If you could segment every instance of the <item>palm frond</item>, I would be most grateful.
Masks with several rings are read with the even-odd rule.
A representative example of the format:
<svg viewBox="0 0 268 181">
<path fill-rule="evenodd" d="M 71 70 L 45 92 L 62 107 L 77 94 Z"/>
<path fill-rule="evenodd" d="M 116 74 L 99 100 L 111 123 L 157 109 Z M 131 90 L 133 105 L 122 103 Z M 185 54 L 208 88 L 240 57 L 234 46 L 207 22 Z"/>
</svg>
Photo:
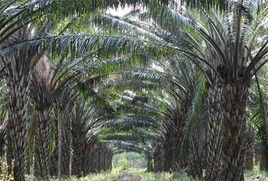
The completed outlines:
<svg viewBox="0 0 268 181">
<path fill-rule="evenodd" d="M 186 130 L 185 135 L 186 135 L 184 139 L 181 151 L 183 156 L 182 157 L 186 159 L 188 155 L 189 151 L 188 152 L 190 142 L 190 138 L 197 123 L 198 119 L 202 119 L 202 114 L 203 98 L 205 94 L 206 88 L 205 84 L 206 82 L 204 75 L 203 75 L 199 73 L 197 76 L 196 90 L 195 91 L 191 109 L 187 119 Z"/>
</svg>

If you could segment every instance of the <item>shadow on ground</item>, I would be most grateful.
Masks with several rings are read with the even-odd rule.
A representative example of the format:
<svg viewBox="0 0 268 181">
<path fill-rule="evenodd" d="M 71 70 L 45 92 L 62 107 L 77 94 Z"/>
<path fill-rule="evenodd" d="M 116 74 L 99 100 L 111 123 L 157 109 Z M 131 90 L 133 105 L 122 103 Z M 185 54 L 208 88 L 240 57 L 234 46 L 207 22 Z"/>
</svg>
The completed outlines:
<svg viewBox="0 0 268 181">
<path fill-rule="evenodd" d="M 118 177 L 117 181 L 141 181 L 141 178 L 140 177 L 129 174 L 125 174 L 123 175 Z"/>
</svg>

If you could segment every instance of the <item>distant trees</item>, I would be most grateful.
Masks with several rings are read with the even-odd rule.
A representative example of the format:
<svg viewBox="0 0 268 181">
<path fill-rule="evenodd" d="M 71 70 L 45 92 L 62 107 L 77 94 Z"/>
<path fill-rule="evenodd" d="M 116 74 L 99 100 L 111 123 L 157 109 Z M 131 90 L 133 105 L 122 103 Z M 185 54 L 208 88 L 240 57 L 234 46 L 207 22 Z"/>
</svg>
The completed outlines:
<svg viewBox="0 0 268 181">
<path fill-rule="evenodd" d="M 262 142 L 264 159 L 263 168 L 267 169 L 267 154 L 266 93 L 264 80 L 265 74 L 260 71 L 267 61 L 268 53 L 265 22 L 267 18 L 267 5 L 261 1 L 197 1 L 193 0 L 175 1 L 107 1 L 71 0 L 57 1 L 40 0 L 32 2 L 26 1 L 9 1 L 5 0 L 0 3 L 0 67 L 1 87 L 7 88 L 6 94 L 1 95 L 1 119 L 3 119 L 0 135 L 1 149 L 4 135 L 6 135 L 6 158 L 15 180 L 25 181 L 26 165 L 28 170 L 33 164 L 35 176 L 41 179 L 47 179 L 52 176 L 69 176 L 73 174 L 80 177 L 93 172 L 111 169 L 112 155 L 118 151 L 127 150 L 145 153 L 148 159 L 148 171 L 170 171 L 174 172 L 185 169 L 189 174 L 202 178 L 204 168 L 205 180 L 243 180 L 243 171 L 245 166 L 251 163 L 252 154 L 249 150 L 254 142 L 254 128 L 257 139 Z M 145 5 L 147 9 L 131 12 L 122 18 L 95 12 L 111 7 L 125 6 L 126 5 Z M 88 28 L 85 21 L 91 23 Z M 181 6 L 182 2 L 188 6 Z"/>
<path fill-rule="evenodd" d="M 203 73 L 206 79 L 206 94 L 204 101 L 206 117 L 205 121 L 207 134 L 206 139 L 206 153 L 207 151 L 205 170 L 206 180 L 238 180 L 243 179 L 244 162 L 245 154 L 245 143 L 247 111 L 247 107 L 249 87 L 253 77 L 260 68 L 266 63 L 267 49 L 267 44 L 266 39 L 259 44 L 258 37 L 263 39 L 263 23 L 267 14 L 265 5 L 260 2 L 251 1 L 233 2 L 228 0 L 226 11 L 218 13 L 207 11 L 194 13 L 186 10 L 175 3 L 169 6 L 153 4 L 146 11 L 137 15 L 142 18 L 141 22 L 129 19 L 121 19 L 117 17 L 103 16 L 95 20 L 100 25 L 105 24 L 108 30 L 123 34 L 125 36 L 118 38 L 114 36 L 109 40 L 109 46 L 115 42 L 119 42 L 121 46 L 125 48 L 125 51 L 134 50 L 139 53 L 146 49 L 150 56 L 159 58 L 164 56 L 171 57 L 185 57 L 180 60 L 189 59 Z"/>
</svg>

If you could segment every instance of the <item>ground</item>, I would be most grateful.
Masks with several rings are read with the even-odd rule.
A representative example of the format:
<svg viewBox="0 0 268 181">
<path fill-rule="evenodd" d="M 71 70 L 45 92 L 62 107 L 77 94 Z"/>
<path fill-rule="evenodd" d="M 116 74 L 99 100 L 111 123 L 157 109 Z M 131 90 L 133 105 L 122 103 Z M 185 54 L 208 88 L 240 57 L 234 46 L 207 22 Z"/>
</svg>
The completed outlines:
<svg viewBox="0 0 268 181">
<path fill-rule="evenodd" d="M 184 174 L 176 174 L 176 177 L 174 174 L 166 173 L 156 174 L 158 173 L 148 173 L 143 170 L 145 169 L 129 169 L 131 170 L 123 171 L 113 170 L 112 172 L 108 173 L 104 173 L 96 175 L 92 175 L 81 179 L 81 181 L 88 181 L 86 180 L 95 181 L 197 181 L 192 178 L 188 177 Z M 75 180 L 76 179 L 72 180 L 75 181 Z"/>
<path fill-rule="evenodd" d="M 181 173 L 181 174 L 161 173 L 149 173 L 145 172 L 145 169 L 133 169 L 123 170 L 113 169 L 112 172 L 108 172 L 97 174 L 93 174 L 86 177 L 80 178 L 80 179 L 73 177 L 66 179 L 61 180 L 64 181 L 198 181 L 194 179 L 186 176 L 186 174 Z M 31 176 L 28 176 L 26 181 L 38 181 Z"/>
<path fill-rule="evenodd" d="M 149 173 L 145 172 L 145 169 L 130 169 L 132 168 L 125 170 L 114 169 L 110 172 L 108 172 L 97 174 L 93 174 L 86 177 L 80 178 L 80 179 L 73 177 L 66 179 L 61 180 L 63 181 L 199 181 L 188 176 L 184 173 L 178 173 L 174 174 L 168 173 Z M 268 174 L 260 171 L 254 168 L 254 170 L 252 171 L 247 171 L 245 174 L 246 181 L 268 181 Z M 39 181 L 31 176 L 28 176 L 26 181 Z M 55 180 L 57 179 L 53 179 L 51 180 Z"/>
<path fill-rule="evenodd" d="M 119 177 L 118 177 L 117 181 L 141 181 L 141 177 L 132 175 L 133 174 L 126 174 L 124 175 L 123 175 Z"/>
</svg>

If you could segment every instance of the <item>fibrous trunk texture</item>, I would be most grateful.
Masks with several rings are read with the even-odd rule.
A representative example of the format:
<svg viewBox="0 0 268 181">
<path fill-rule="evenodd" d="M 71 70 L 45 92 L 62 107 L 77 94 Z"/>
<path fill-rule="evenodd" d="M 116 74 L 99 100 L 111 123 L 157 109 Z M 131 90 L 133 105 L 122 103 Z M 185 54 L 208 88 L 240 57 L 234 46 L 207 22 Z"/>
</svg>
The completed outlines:
<svg viewBox="0 0 268 181">
<path fill-rule="evenodd" d="M 245 140 L 245 148 L 246 152 L 245 154 L 244 169 L 248 170 L 252 170 L 253 169 L 254 161 L 254 152 L 255 142 L 254 129 L 248 124 L 247 126 Z"/>
<path fill-rule="evenodd" d="M 112 167 L 112 155 L 111 151 L 108 146 L 102 143 L 89 143 L 87 147 L 88 150 L 91 155 L 87 154 L 86 157 L 85 166 L 86 164 L 85 173 L 88 174 L 93 173 L 97 173 L 103 171 L 107 171 L 111 169 Z"/>
<path fill-rule="evenodd" d="M 84 156 L 84 161 L 83 166 L 84 164 L 83 173 L 85 175 L 89 175 L 87 174 L 93 173 L 95 172 L 95 168 L 97 167 L 98 158 L 96 157 L 96 153 L 97 145 L 95 141 L 91 141 L 93 142 L 89 142 L 85 144 L 85 149 L 86 147 L 87 152 Z"/>
<path fill-rule="evenodd" d="M 112 153 L 110 149 L 107 145 L 100 143 L 90 142 L 86 142 L 86 139 L 84 143 L 84 141 L 79 143 L 75 142 L 72 144 L 76 143 L 74 146 L 73 154 L 72 167 L 72 174 L 78 176 L 78 177 L 85 176 L 92 173 L 98 173 L 98 172 L 111 170 L 112 166 Z M 76 146 L 80 145 L 79 146 L 81 147 L 74 147 Z"/>
<path fill-rule="evenodd" d="M 58 174 L 59 176 L 63 176 L 67 177 L 70 176 L 70 172 L 71 154 L 71 128 L 70 117 L 69 113 L 70 113 L 69 109 L 66 107 L 66 109 L 62 109 L 59 111 L 58 120 L 58 150 Z"/>
<path fill-rule="evenodd" d="M 258 154 L 260 158 L 260 169 L 266 171 L 268 171 L 268 119 L 264 120 L 263 119 L 263 123 L 265 126 L 265 137 L 261 142 L 261 150 L 259 150 L 259 154 Z"/>
<path fill-rule="evenodd" d="M 165 138 L 163 145 L 164 151 L 164 161 L 165 159 L 164 167 L 164 171 L 170 171 L 174 172 L 178 171 L 182 169 L 186 166 L 186 160 L 183 159 L 180 154 L 181 152 L 181 147 L 185 137 L 185 132 L 184 132 L 188 114 L 188 112 L 190 109 L 191 104 L 192 100 L 192 96 L 190 93 L 187 95 L 185 95 L 184 99 L 181 99 L 181 101 L 179 105 L 178 105 L 170 111 L 172 115 L 169 122 L 167 123 L 166 127 L 167 127 L 166 131 Z"/>
<path fill-rule="evenodd" d="M 95 172 L 99 172 L 106 171 L 110 170 L 112 165 L 112 155 L 111 151 L 108 146 L 102 143 L 99 143 L 96 148 L 96 156 L 99 160 L 97 162 L 97 166 Z"/>
<path fill-rule="evenodd" d="M 175 119 L 173 123 L 170 124 L 166 134 L 165 136 L 164 147 L 164 161 L 165 159 L 164 166 L 164 171 L 178 171 L 181 167 L 179 153 L 180 155 L 180 149 L 183 139 L 183 127 L 184 129 L 186 118 L 185 120 L 179 119 Z"/>
<path fill-rule="evenodd" d="M 245 151 L 245 140 L 246 118 L 246 109 L 248 93 L 248 86 L 242 81 L 236 81 L 233 83 L 222 83 L 218 81 L 209 88 L 207 93 L 208 115 L 207 150 L 207 161 L 206 180 L 235 181 L 243 180 L 243 174 Z"/>
<path fill-rule="evenodd" d="M 61 161 L 62 167 L 62 172 L 61 170 L 62 175 L 66 176 L 70 176 L 70 171 L 71 153 L 71 129 L 70 131 L 71 125 L 70 120 L 68 116 L 68 113 L 65 113 L 62 122 L 62 157 Z"/>
<path fill-rule="evenodd" d="M 58 164 L 57 166 L 58 160 L 58 138 L 57 140 L 58 136 L 57 131 L 54 131 L 57 133 L 53 136 L 55 136 L 55 145 L 53 149 L 51 150 L 50 163 L 50 167 L 49 165 L 50 171 L 50 176 L 54 176 L 53 177 L 57 176 L 58 170 Z M 54 126 L 57 127 L 57 125 Z"/>
<path fill-rule="evenodd" d="M 152 152 L 148 152 L 147 154 L 146 152 L 147 166 L 147 172 L 153 172 L 153 157 Z"/>
<path fill-rule="evenodd" d="M 8 155 L 12 155 L 14 159 L 14 164 L 13 171 L 14 179 L 17 181 L 25 181 L 25 159 L 26 155 L 27 119 L 27 107 L 29 98 L 28 89 L 28 81 L 26 75 L 21 75 L 17 74 L 16 70 L 16 66 L 11 68 L 14 69 L 12 73 L 16 75 L 9 75 L 10 79 L 8 85 L 10 89 L 9 93 L 8 110 L 8 115 L 9 119 L 8 126 L 8 130 L 9 138 L 8 142 L 10 143 L 8 151 L 12 151 L 12 153 L 8 153 Z"/>
<path fill-rule="evenodd" d="M 12 173 L 13 168 L 12 164 L 13 158 L 14 160 L 13 153 L 12 144 L 9 131 L 8 132 L 9 128 L 7 128 L 6 141 L 7 145 L 6 150 L 6 157 L 8 169 L 8 174 L 11 175 Z"/>
<path fill-rule="evenodd" d="M 260 169 L 266 171 L 268 171 L 268 142 L 267 144 L 265 140 L 264 142 L 263 140 L 262 145 L 260 156 L 261 157 L 260 160 Z"/>
<path fill-rule="evenodd" d="M 53 126 L 55 130 L 55 136 L 54 134 L 55 140 L 55 149 L 53 149 L 50 158 L 50 167 L 49 165 L 50 171 L 50 175 L 52 176 L 56 176 L 56 174 L 59 178 L 63 177 L 67 177 L 70 176 L 71 172 L 71 141 L 72 137 L 71 132 L 70 114 L 69 106 L 71 105 L 67 104 L 65 106 L 67 107 L 63 108 L 58 104 L 56 108 L 56 117 L 57 119 L 55 125 Z"/>
<path fill-rule="evenodd" d="M 193 131 L 192 135 L 190 139 L 189 154 L 188 163 L 189 165 L 188 166 L 187 173 L 190 175 L 201 179 L 203 175 L 203 169 L 207 168 L 206 167 L 205 163 L 205 145 L 206 131 L 205 120 L 201 119 L 197 121 L 197 124 Z"/>
<path fill-rule="evenodd" d="M 35 104 L 36 112 L 35 135 L 35 153 L 34 174 L 37 178 L 44 179 L 48 179 L 50 172 L 50 160 L 51 146 L 50 148 L 52 138 L 51 131 L 51 117 L 52 101 L 52 97 L 50 87 L 50 66 L 48 58 L 44 54 L 38 61 L 35 66 L 35 70 L 33 74 L 31 88 L 31 95 L 32 99 Z"/>
<path fill-rule="evenodd" d="M 73 139 L 72 143 L 73 147 L 72 166 L 72 175 L 77 175 L 75 176 L 80 177 L 84 176 L 85 161 L 85 157 L 87 153 L 85 152 L 88 152 L 87 147 L 87 141 L 86 136 L 80 135 L 82 136 L 75 134 L 77 135 L 73 135 Z"/>
<path fill-rule="evenodd" d="M 5 144 L 6 138 L 6 133 L 7 123 L 5 120 L 0 127 L 0 157 L 4 157 L 3 156 L 5 152 L 4 149 L 6 142 Z"/>
<path fill-rule="evenodd" d="M 50 109 L 46 109 L 44 110 L 38 110 L 37 113 L 37 117 L 36 121 L 37 121 L 36 125 L 35 146 L 35 153 L 34 174 L 37 178 L 48 179 L 48 177 L 50 173 L 50 152 L 51 134 Z"/>
<path fill-rule="evenodd" d="M 161 144 L 160 142 L 159 145 L 156 146 L 153 151 L 153 171 L 156 172 L 160 172 L 164 171 L 164 162 L 165 164 L 164 155 L 164 150 L 162 145 Z"/>
</svg>

